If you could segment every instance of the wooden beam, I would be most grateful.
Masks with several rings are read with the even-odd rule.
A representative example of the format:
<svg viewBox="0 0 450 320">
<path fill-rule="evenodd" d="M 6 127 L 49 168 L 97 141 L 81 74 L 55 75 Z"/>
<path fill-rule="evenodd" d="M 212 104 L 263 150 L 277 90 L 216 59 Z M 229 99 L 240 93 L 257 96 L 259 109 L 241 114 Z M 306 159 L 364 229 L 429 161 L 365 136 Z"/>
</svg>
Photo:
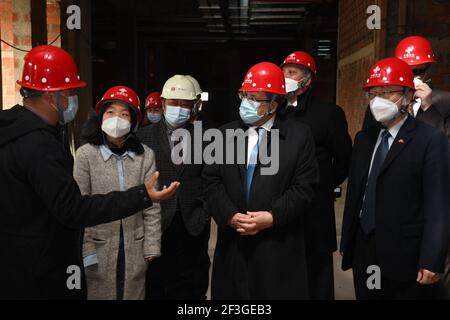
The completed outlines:
<svg viewBox="0 0 450 320">
<path fill-rule="evenodd" d="M 377 3 L 381 9 L 381 29 L 374 32 L 374 41 L 375 45 L 374 60 L 377 61 L 385 57 L 386 55 L 386 45 L 387 41 L 386 37 L 387 33 L 387 17 L 388 5 L 387 0 L 378 0 Z"/>
<path fill-rule="evenodd" d="M 407 18 L 407 9 L 408 5 L 406 0 L 399 0 L 398 3 L 398 29 L 397 31 L 399 35 L 405 34 L 406 32 Z"/>
<path fill-rule="evenodd" d="M 75 60 L 81 79 L 89 84 L 87 87 L 77 90 L 79 101 L 79 110 L 76 119 L 69 126 L 68 144 L 72 153 L 79 147 L 80 143 L 79 139 L 82 126 L 86 121 L 93 105 L 92 96 L 92 63 L 91 32 L 92 28 L 91 21 L 91 0 L 61 0 L 61 28 L 62 32 L 61 43 L 62 48 L 69 52 Z M 78 5 L 81 10 L 81 30 L 69 30 L 65 27 L 68 15 L 66 13 L 67 7 L 71 5 Z"/>
<path fill-rule="evenodd" d="M 30 0 L 31 16 L 32 45 L 34 47 L 40 45 L 48 44 L 47 33 L 47 7 L 46 0 Z"/>
</svg>

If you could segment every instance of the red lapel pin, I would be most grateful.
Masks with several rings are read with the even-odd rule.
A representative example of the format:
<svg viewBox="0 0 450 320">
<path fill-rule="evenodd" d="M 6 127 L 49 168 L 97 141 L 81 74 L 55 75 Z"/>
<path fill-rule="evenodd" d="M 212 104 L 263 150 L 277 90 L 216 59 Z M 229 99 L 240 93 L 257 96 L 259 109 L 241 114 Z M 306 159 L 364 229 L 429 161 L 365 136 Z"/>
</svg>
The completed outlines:
<svg viewBox="0 0 450 320">
<path fill-rule="evenodd" d="M 405 144 L 405 141 L 402 139 L 401 139 L 397 141 L 399 142 L 397 143 L 404 144 Z"/>
</svg>

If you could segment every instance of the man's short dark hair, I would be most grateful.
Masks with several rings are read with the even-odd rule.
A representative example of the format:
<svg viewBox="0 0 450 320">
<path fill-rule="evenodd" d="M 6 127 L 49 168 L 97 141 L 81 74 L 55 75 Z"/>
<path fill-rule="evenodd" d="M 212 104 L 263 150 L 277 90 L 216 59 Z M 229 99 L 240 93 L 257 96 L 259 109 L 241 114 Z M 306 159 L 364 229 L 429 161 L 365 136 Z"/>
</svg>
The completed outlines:
<svg viewBox="0 0 450 320">
<path fill-rule="evenodd" d="M 42 96 L 43 92 L 23 87 L 21 87 L 20 92 L 21 96 L 26 99 L 29 98 L 34 98 Z"/>
<path fill-rule="evenodd" d="M 284 102 L 285 97 L 281 95 L 273 93 L 267 93 L 267 98 L 272 102 L 277 102 L 279 106 Z"/>
</svg>

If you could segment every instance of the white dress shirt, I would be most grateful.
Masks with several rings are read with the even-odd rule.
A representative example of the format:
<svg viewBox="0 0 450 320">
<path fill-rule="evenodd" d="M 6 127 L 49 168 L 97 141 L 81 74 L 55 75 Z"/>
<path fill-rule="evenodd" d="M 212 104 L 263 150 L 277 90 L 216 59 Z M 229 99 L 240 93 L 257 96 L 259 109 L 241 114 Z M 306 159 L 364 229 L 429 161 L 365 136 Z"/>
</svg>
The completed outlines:
<svg viewBox="0 0 450 320">
<path fill-rule="evenodd" d="M 421 107 L 422 101 L 420 98 L 417 98 L 415 103 L 413 105 L 413 109 L 414 117 L 417 117 L 417 115 Z"/>
<path fill-rule="evenodd" d="M 273 126 L 275 119 L 276 116 L 274 116 L 261 126 L 253 126 L 249 127 L 248 131 L 249 137 L 248 136 L 247 157 L 247 167 L 249 166 L 251 154 L 253 150 L 256 146 L 257 145 L 259 136 L 257 131 L 255 130 L 258 128 L 262 128 L 266 130 L 266 132 L 270 132 Z"/>
<path fill-rule="evenodd" d="M 390 149 L 398 133 L 403 125 L 406 121 L 408 117 L 406 115 L 402 120 L 389 129 L 390 137 L 389 136 L 388 141 L 389 149 Z M 369 176 L 371 170 L 376 151 L 381 142 L 383 132 L 387 130 L 386 129 L 382 129 L 379 134 L 378 137 L 376 144 L 373 151 L 369 172 Z"/>
</svg>

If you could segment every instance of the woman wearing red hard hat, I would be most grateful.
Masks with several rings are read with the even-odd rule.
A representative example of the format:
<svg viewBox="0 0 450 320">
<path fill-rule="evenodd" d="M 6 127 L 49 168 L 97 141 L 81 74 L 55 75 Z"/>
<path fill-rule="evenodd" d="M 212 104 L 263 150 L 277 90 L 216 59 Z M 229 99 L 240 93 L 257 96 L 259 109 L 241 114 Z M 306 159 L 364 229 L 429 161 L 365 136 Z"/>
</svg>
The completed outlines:
<svg viewBox="0 0 450 320">
<path fill-rule="evenodd" d="M 131 89 L 124 86 L 116 86 L 108 90 L 96 106 L 97 117 L 90 118 L 92 133 L 87 135 L 87 143 L 77 150 L 74 172 L 74 176 L 83 195 L 102 194 L 114 191 L 122 191 L 141 184 L 155 173 L 155 159 L 153 151 L 141 143 L 134 134 L 142 117 L 140 112 L 138 95 Z M 161 227 L 160 205 L 156 204 L 131 216 L 121 220 L 85 229 L 83 245 L 83 256 L 87 282 L 88 300 L 143 300 L 145 296 L 145 277 L 147 270 L 147 263 L 160 255 Z M 135 241 L 125 241 L 125 239 L 138 239 Z M 103 244 L 98 246 L 99 241 Z"/>
<path fill-rule="evenodd" d="M 60 136 L 62 126 L 74 119 L 78 106 L 75 90 L 87 85 L 80 80 L 74 60 L 65 50 L 47 45 L 34 48 L 25 57 L 22 79 L 18 83 L 24 98 L 22 106 L 18 105 L 9 110 L 0 112 L 0 192 L 6 201 L 0 201 L 0 214 L 2 221 L 0 228 L 0 245 L 1 259 L 7 263 L 0 264 L 0 299 L 86 299 L 86 289 L 81 250 L 82 228 L 125 218 L 152 206 L 153 202 L 158 202 L 171 196 L 179 186 L 177 182 L 164 191 L 157 191 L 155 187 L 158 176 L 154 175 L 150 180 L 125 192 L 117 192 L 106 195 L 83 196 L 72 174 L 72 157 L 63 147 Z"/>
</svg>

